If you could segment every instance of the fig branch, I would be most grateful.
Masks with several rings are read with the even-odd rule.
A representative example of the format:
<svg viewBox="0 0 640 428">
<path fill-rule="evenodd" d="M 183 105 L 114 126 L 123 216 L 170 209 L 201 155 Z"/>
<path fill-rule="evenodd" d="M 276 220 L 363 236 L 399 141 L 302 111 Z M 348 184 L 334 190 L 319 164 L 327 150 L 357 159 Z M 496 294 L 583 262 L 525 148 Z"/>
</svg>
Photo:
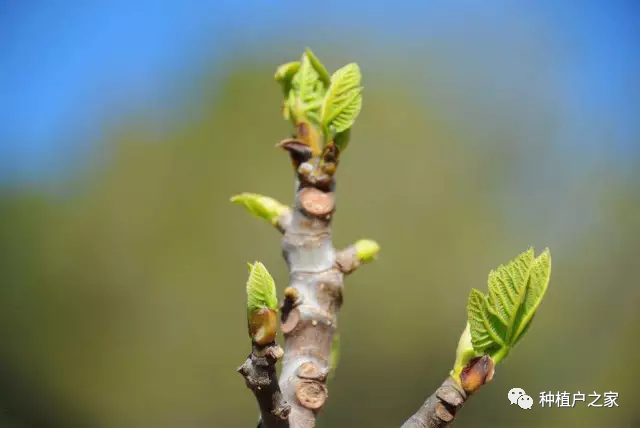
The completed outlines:
<svg viewBox="0 0 640 428">
<path fill-rule="evenodd" d="M 551 271 L 551 257 L 548 249 L 535 258 L 532 247 L 508 263 L 490 272 L 488 280 L 488 294 L 472 288 L 468 301 L 467 310 L 468 322 L 460 338 L 453 370 L 438 389 L 425 402 L 418 411 L 405 422 L 402 428 L 439 428 L 451 426 L 458 411 L 469 398 L 493 378 L 496 365 L 503 361 L 528 330 L 535 314 L 547 290 Z"/>
<path fill-rule="evenodd" d="M 335 191 L 339 161 L 351 139 L 351 130 L 362 106 L 361 74 L 357 64 L 351 63 L 330 74 L 314 54 L 308 48 L 300 60 L 280 65 L 274 77 L 283 89 L 282 115 L 293 125 L 294 136 L 283 140 L 277 146 L 288 153 L 294 173 L 295 193 L 292 208 L 269 197 L 253 193 L 242 193 L 232 197 L 230 201 L 244 206 L 250 213 L 268 222 L 283 234 L 282 251 L 289 270 L 289 282 L 279 303 L 273 278 L 260 262 L 251 263 L 247 288 L 247 321 L 253 351 L 238 370 L 255 396 L 260 412 L 259 428 L 279 427 L 312 428 L 328 397 L 327 378 L 335 367 L 338 350 L 338 315 L 341 308 L 345 276 L 376 257 L 380 248 L 375 241 L 363 239 L 344 249 L 336 250 L 332 242 L 332 222 L 336 204 Z M 459 341 L 454 368 L 444 382 L 404 424 L 404 428 L 449 426 L 466 400 L 493 377 L 495 365 L 505 358 L 527 331 L 547 287 L 550 273 L 550 257 L 548 249 L 536 258 L 532 249 L 489 274 L 489 294 L 472 289 L 467 306 L 468 323 Z M 276 342 L 278 318 L 284 339 L 284 351 Z M 282 362 L 280 377 L 276 376 L 276 363 L 281 358 Z"/>
<path fill-rule="evenodd" d="M 362 102 L 362 92 L 360 70 L 356 63 L 346 65 L 330 75 L 311 51 L 307 50 L 300 60 L 279 66 L 275 76 L 284 91 L 283 116 L 292 123 L 296 135 L 280 142 L 278 146 L 289 154 L 295 177 L 295 199 L 292 209 L 266 196 L 245 193 L 234 196 L 232 202 L 244 205 L 251 213 L 271 223 L 283 234 L 282 251 L 289 270 L 289 283 L 279 308 L 280 328 L 284 336 L 284 354 L 278 387 L 273 376 L 264 376 L 265 383 L 259 392 L 269 391 L 274 396 L 281 394 L 286 404 L 274 405 L 279 399 L 260 398 L 252 386 L 261 411 L 261 425 L 267 428 L 285 426 L 308 428 L 316 426 L 316 416 L 322 409 L 328 397 L 327 379 L 330 370 L 342 298 L 344 276 L 355 271 L 359 266 L 373 259 L 379 250 L 378 244 L 370 240 L 362 240 L 343 250 L 337 250 L 333 247 L 331 226 L 335 205 L 335 179 L 340 157 L 349 143 L 350 129 L 358 116 Z M 271 323 L 272 305 L 250 305 L 249 320 L 255 356 L 257 346 L 274 347 L 275 325 Z M 279 355 L 276 351 L 270 360 L 274 363 Z M 240 372 L 247 378 L 248 369 Z"/>
</svg>

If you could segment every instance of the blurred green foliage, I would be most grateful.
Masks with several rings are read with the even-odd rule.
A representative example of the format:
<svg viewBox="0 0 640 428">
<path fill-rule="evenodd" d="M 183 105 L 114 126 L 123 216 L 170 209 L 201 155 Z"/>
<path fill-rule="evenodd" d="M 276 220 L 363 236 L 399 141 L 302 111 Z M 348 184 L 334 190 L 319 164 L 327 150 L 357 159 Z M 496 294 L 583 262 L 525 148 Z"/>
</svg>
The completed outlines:
<svg viewBox="0 0 640 428">
<path fill-rule="evenodd" d="M 562 154 L 544 141 L 557 125 L 553 120 L 528 123 L 522 111 L 554 113 L 554 101 L 529 103 L 524 111 L 496 102 L 494 123 L 486 123 L 482 133 L 457 119 L 457 110 L 436 75 L 406 76 L 364 66 L 365 85 L 364 106 L 339 170 L 335 243 L 342 248 L 363 237 L 375 239 L 383 248 L 378 260 L 346 279 L 345 304 L 340 316 L 341 359 L 320 427 L 398 427 L 444 379 L 452 367 L 457 341 L 466 323 L 466 299 L 471 287 L 483 288 L 490 269 L 530 245 L 554 249 L 554 270 L 550 288 L 530 333 L 497 372 L 494 380 L 466 405 L 457 422 L 462 427 L 638 426 L 640 414 L 635 406 L 639 288 L 635 268 L 640 250 L 639 167 L 631 178 L 603 159 L 576 180 Z M 227 66 L 225 75 L 201 80 L 182 118 L 163 128 L 143 119 L 133 119 L 115 129 L 108 129 L 91 165 L 55 189 L 5 189 L 0 196 L 0 338 L 0 425 L 8 427 L 245 427 L 254 425 L 258 413 L 252 396 L 235 370 L 251 349 L 246 331 L 245 292 L 247 260 L 262 260 L 273 274 L 280 294 L 288 280 L 277 231 L 227 202 L 230 196 L 245 191 L 263 193 L 284 202 L 292 201 L 292 174 L 288 157 L 273 146 L 291 131 L 280 115 L 281 91 L 273 81 L 274 60 L 258 59 Z M 619 392 L 618 408 L 543 409 L 537 404 L 540 391 Z M 521 386 L 537 402 L 528 413 L 508 404 L 507 391 Z M 432 90 L 416 91 L 417 83 Z"/>
</svg>

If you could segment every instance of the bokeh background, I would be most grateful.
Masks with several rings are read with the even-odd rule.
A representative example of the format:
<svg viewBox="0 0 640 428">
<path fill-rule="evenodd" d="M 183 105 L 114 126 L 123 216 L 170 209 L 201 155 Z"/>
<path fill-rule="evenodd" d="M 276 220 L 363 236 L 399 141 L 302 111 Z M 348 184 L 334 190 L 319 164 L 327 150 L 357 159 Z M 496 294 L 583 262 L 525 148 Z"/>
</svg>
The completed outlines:
<svg viewBox="0 0 640 428">
<path fill-rule="evenodd" d="M 495 379 L 459 413 L 458 427 L 640 427 L 637 402 L 640 286 L 637 269 L 640 252 L 639 3 L 631 1 L 286 2 L 282 1 L 90 2 L 0 1 L 0 426 L 10 428 L 47 427 L 82 428 L 254 427 L 258 409 L 236 370 L 249 352 L 245 315 L 246 261 L 264 260 L 282 289 L 288 280 L 277 232 L 228 202 L 229 196 L 246 190 L 292 201 L 292 174 L 287 156 L 273 147 L 291 131 L 280 115 L 281 92 L 272 78 L 277 64 L 298 58 L 307 45 L 332 69 L 356 60 L 364 73 L 364 107 L 339 171 L 335 243 L 340 248 L 366 236 L 382 244 L 380 259 L 348 277 L 341 321 L 342 356 L 319 427 L 398 427 L 440 383 L 452 366 L 458 337 L 464 326 L 466 298 L 471 287 L 485 289 L 487 272 L 530 246 L 552 248 L 553 272 L 549 292 L 527 337 L 498 369 Z M 617 408 L 540 408 L 541 392 L 619 392 Z M 506 394 L 511 387 L 523 387 L 536 402 L 529 412 L 508 404 Z"/>
</svg>

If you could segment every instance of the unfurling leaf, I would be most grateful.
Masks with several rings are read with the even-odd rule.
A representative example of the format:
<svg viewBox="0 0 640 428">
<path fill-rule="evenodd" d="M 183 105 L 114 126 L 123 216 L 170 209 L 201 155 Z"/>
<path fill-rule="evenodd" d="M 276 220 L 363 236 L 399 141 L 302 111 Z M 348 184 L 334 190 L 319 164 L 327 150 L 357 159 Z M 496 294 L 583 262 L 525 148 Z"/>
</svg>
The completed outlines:
<svg viewBox="0 0 640 428">
<path fill-rule="evenodd" d="M 358 241 L 354 244 L 358 258 L 362 263 L 366 263 L 375 259 L 380 249 L 380 245 L 376 241 L 365 239 Z"/>
<path fill-rule="evenodd" d="M 253 193 L 244 193 L 233 196 L 230 200 L 234 203 L 243 205 L 249 212 L 258 217 L 266 220 L 275 225 L 279 217 L 287 213 L 290 209 L 273 198 Z"/>
<path fill-rule="evenodd" d="M 284 94 L 284 100 L 282 106 L 282 115 L 287 120 L 291 120 L 295 126 L 297 139 L 311 148 L 314 156 L 320 155 L 323 147 L 333 141 L 339 150 L 344 151 L 349 143 L 350 137 L 349 129 L 357 118 L 362 106 L 362 89 L 360 85 L 361 75 L 357 63 L 351 63 L 341 68 L 331 75 L 311 50 L 307 48 L 300 61 L 295 61 L 280 65 L 275 74 L 275 79 L 281 84 Z"/>
<path fill-rule="evenodd" d="M 246 285 L 247 295 L 247 315 L 248 319 L 249 333 L 254 342 L 261 344 L 271 343 L 275 339 L 277 319 L 276 313 L 278 304 L 276 293 L 275 282 L 265 267 L 260 261 L 253 264 L 249 263 L 249 277 Z"/>
<path fill-rule="evenodd" d="M 502 265 L 489 274 L 488 285 L 489 291 L 487 296 L 477 290 L 473 289 L 469 296 L 467 308 L 471 339 L 474 350 L 481 354 L 491 356 L 495 363 L 506 357 L 528 329 L 539 305 L 547 289 L 550 277 L 551 262 L 550 253 L 548 249 L 535 259 L 533 249 L 529 249 L 510 262 L 506 265 Z"/>
<path fill-rule="evenodd" d="M 272 310 L 277 310 L 277 300 L 275 282 L 264 265 L 260 261 L 253 264 L 249 264 L 249 277 L 247 283 L 248 311 L 256 311 L 265 307 Z"/>
<path fill-rule="evenodd" d="M 473 348 L 472 342 L 469 323 L 468 322 L 459 340 L 458 346 L 456 352 L 456 358 L 452 375 L 459 378 L 459 376 L 463 368 L 474 358 L 479 356 L 478 352 Z"/>
<path fill-rule="evenodd" d="M 359 66 L 355 63 L 351 63 L 337 70 L 331 77 L 331 84 L 324 98 L 321 111 L 322 126 L 327 129 L 333 128 L 336 133 L 340 133 L 351 127 L 355 121 L 360 111 L 362 103 L 362 87 L 360 86 L 361 76 Z"/>
<path fill-rule="evenodd" d="M 309 59 L 311 64 L 315 70 L 318 74 L 320 82 L 323 84 L 325 89 L 329 87 L 331 83 L 331 77 L 325 67 L 310 49 L 311 48 L 307 48 L 305 53 Z"/>
<path fill-rule="evenodd" d="M 278 67 L 274 76 L 276 80 L 281 84 L 285 98 L 288 98 L 291 87 L 291 83 L 295 75 L 300 68 L 300 62 L 296 61 L 286 63 Z"/>
<path fill-rule="evenodd" d="M 292 89 L 289 95 L 289 100 L 283 114 L 287 117 L 291 116 L 296 126 L 296 135 L 299 140 L 310 147 L 314 155 L 320 154 L 321 150 L 321 143 L 323 139 L 320 130 L 320 116 L 319 114 L 325 90 L 318 73 L 312 64 L 308 54 L 306 52 L 302 58 L 300 68 L 292 80 Z"/>
<path fill-rule="evenodd" d="M 296 95 L 296 105 L 294 109 L 299 120 L 308 116 L 308 112 L 319 112 L 324 92 L 321 83 L 320 85 L 318 72 L 314 68 L 308 55 L 304 54 L 302 58 L 300 68 L 293 78 L 292 83 L 292 87 Z"/>
</svg>

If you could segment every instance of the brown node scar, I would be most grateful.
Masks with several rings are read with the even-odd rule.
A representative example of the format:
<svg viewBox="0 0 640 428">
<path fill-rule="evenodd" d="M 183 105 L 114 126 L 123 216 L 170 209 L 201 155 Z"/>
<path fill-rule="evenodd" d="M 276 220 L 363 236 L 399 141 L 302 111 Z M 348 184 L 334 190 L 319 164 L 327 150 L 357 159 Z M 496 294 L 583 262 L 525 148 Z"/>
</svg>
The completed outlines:
<svg viewBox="0 0 640 428">
<path fill-rule="evenodd" d="M 305 379 L 318 380 L 323 381 L 327 378 L 327 373 L 323 372 L 318 366 L 311 362 L 305 362 L 299 367 L 298 372 L 298 377 Z"/>
<path fill-rule="evenodd" d="M 334 196 L 332 192 L 326 193 L 311 187 L 307 187 L 300 190 L 299 197 L 302 209 L 311 216 L 318 217 L 324 217 L 332 213 L 335 205 Z"/>
<path fill-rule="evenodd" d="M 315 380 L 310 380 L 302 379 L 296 389 L 296 397 L 299 403 L 304 407 L 311 410 L 316 411 L 322 408 L 322 407 L 326 401 L 328 394 L 326 386 L 322 383 Z"/>
<path fill-rule="evenodd" d="M 440 402 L 435 403 L 435 410 L 436 416 L 440 419 L 445 422 L 449 422 L 453 421 L 454 417 L 454 414 L 444 405 Z"/>
</svg>

